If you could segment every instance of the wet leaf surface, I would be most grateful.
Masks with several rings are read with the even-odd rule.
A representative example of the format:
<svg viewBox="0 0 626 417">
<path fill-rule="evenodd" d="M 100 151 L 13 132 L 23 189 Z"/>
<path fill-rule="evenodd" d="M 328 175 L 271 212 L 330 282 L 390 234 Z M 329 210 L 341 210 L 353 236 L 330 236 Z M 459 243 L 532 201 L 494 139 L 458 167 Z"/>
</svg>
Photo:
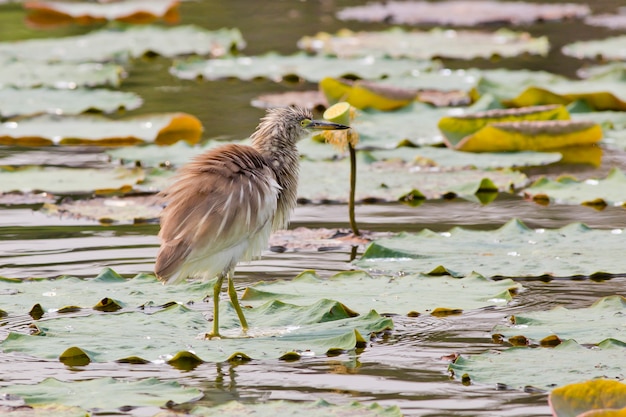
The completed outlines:
<svg viewBox="0 0 626 417">
<path fill-rule="evenodd" d="M 515 2 L 505 3 L 493 1 L 446 1 L 434 3 L 423 1 L 391 1 L 386 3 L 373 3 L 363 6 L 350 7 L 340 10 L 336 15 L 343 20 L 384 21 L 400 24 L 439 24 L 465 26 L 472 26 L 480 24 L 493 23 L 527 24 L 537 21 L 565 19 L 586 16 L 591 12 L 588 6 L 568 3 L 562 4 L 535 4 L 524 2 Z"/>
<path fill-rule="evenodd" d="M 626 59 L 626 52 L 619 47 L 626 41 L 626 35 L 622 35 L 599 40 L 580 41 L 565 45 L 562 49 L 563 54 L 576 58 L 582 59 L 586 58 L 593 59 L 600 57 L 604 60 L 611 60 L 622 61 Z"/>
<path fill-rule="evenodd" d="M 55 63 L 43 63 L 39 61 L 4 62 L 0 67 L 0 88 L 13 87 L 21 88 L 38 87 L 51 87 L 61 89 L 73 89 L 79 87 L 88 87 L 105 86 L 118 87 L 122 81 L 123 70 L 121 66 L 113 64 L 87 63 L 77 64 Z"/>
<path fill-rule="evenodd" d="M 345 58 L 364 57 L 374 56 L 381 57 L 425 59 L 440 58 L 470 59 L 475 58 L 489 58 L 493 56 L 513 56 L 525 53 L 545 55 L 550 50 L 547 38 L 534 38 L 527 33 L 514 32 L 507 29 L 502 29 L 493 33 L 434 29 L 428 32 L 406 31 L 396 28 L 381 32 L 352 32 L 348 30 L 344 30 L 334 35 L 326 33 L 320 33 L 313 37 L 304 37 L 298 41 L 298 46 L 305 51 Z"/>
<path fill-rule="evenodd" d="M 575 417 L 581 415 L 588 417 L 594 416 L 599 417 L 605 416 L 609 417 L 613 415 L 617 417 L 626 410 L 626 386 L 623 382 L 604 379 L 597 379 L 568 385 L 555 389 L 550 393 L 549 401 L 553 414 L 557 417 Z M 586 413 L 592 411 L 592 414 Z"/>
</svg>

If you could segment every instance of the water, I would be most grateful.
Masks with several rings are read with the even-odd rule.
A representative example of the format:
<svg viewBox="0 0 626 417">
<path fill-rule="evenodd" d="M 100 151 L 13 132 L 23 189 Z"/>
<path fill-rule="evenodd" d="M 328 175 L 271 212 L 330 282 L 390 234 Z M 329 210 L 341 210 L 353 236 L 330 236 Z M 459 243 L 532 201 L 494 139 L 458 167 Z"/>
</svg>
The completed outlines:
<svg viewBox="0 0 626 417">
<path fill-rule="evenodd" d="M 256 360 L 246 364 L 204 363 L 191 370 L 179 370 L 166 364 L 135 365 L 97 362 L 81 368 L 69 368 L 59 362 L 38 360 L 19 354 L 0 354 L 0 386 L 22 383 L 36 383 L 48 377 L 69 381 L 108 376 L 135 379 L 154 377 L 196 387 L 206 392 L 198 404 L 211 405 L 233 400 L 248 402 L 282 399 L 301 401 L 323 398 L 336 404 L 357 401 L 400 406 L 406 416 L 550 416 L 545 393 L 499 390 L 493 385 L 474 384 L 468 387 L 449 377 L 446 358 L 452 354 L 475 354 L 504 347 L 492 343 L 490 329 L 504 322 L 509 314 L 548 309 L 558 305 L 574 309 L 588 306 L 599 297 L 623 292 L 626 277 L 621 276 L 605 281 L 580 280 L 524 281 L 525 290 L 507 307 L 483 309 L 445 318 L 423 317 L 394 317 L 395 331 L 368 345 L 365 350 L 332 357 L 306 358 L 293 362 Z M 65 274 L 92 278 L 104 267 L 111 267 L 124 276 L 151 271 L 158 246 L 156 224 L 102 225 L 87 219 L 48 216 L 36 210 L 39 205 L 13 205 L 0 208 L 0 275 L 11 277 L 54 277 Z M 257 94 L 314 88 L 306 84 L 278 84 L 267 81 L 241 82 L 231 80 L 195 83 L 176 80 L 168 74 L 169 61 L 161 58 L 134 61 L 121 89 L 140 93 L 146 104 L 132 114 L 160 111 L 185 111 L 200 117 L 206 129 L 206 137 L 245 138 L 254 128 L 263 112 L 248 105 Z M 578 221 L 600 229 L 626 228 L 624 208 L 608 208 L 600 212 L 584 206 L 540 206 L 516 196 L 502 196 L 487 206 L 460 200 L 429 201 L 416 208 L 397 204 L 358 206 L 357 217 L 361 229 L 379 232 L 418 231 L 426 227 L 440 232 L 456 226 L 493 230 L 516 216 L 532 227 L 554 228 Z M 347 26 L 355 30 L 386 28 L 381 24 L 341 23 L 332 18 L 336 9 L 359 1 L 278 1 L 267 3 L 238 0 L 230 2 L 184 2 L 181 7 L 183 23 L 193 23 L 213 30 L 223 26 L 240 28 L 248 42 L 247 54 L 258 54 L 273 50 L 283 53 L 294 53 L 297 38 Z M 290 279 L 303 270 L 315 268 L 323 278 L 350 268 L 353 250 L 348 246 L 329 251 L 303 250 L 280 253 L 268 251 L 261 260 L 242 265 L 236 273 L 239 289 L 257 281 L 277 278 Z M 453 68 L 474 66 L 543 69 L 572 76 L 581 62 L 561 56 L 557 49 L 566 42 L 616 34 L 603 29 L 584 26 L 577 22 L 539 24 L 521 28 L 537 35 L 548 34 L 554 49 L 548 58 L 532 57 L 497 61 L 447 62 Z M 24 149 L 0 147 L 0 157 L 11 156 L 10 163 L 51 163 L 98 167 L 107 161 L 100 149 Z M 305 227 L 348 228 L 346 206 L 300 205 L 294 213 L 291 228 Z M 85 32 L 87 28 L 69 27 L 42 33 L 22 27 L 20 7 L 13 5 L 0 7 L 0 38 L 7 39 L 68 35 Z M 599 175 L 615 164 L 624 168 L 624 153 L 608 154 L 599 170 L 586 169 L 581 175 Z M 591 6 L 598 12 L 615 10 L 621 0 L 596 2 Z M 153 415 L 156 409 L 138 409 L 127 412 L 134 415 Z M 528 171 L 533 177 L 549 172 L 541 169 Z M 7 326 L 23 325 L 18 319 Z"/>
</svg>

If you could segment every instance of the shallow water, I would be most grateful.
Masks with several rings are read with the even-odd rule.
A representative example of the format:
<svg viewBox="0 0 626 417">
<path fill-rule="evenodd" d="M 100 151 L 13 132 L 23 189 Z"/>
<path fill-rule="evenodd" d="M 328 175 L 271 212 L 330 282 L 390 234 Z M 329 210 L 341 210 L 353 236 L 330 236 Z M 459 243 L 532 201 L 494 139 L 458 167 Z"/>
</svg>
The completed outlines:
<svg viewBox="0 0 626 417">
<path fill-rule="evenodd" d="M 155 377 L 197 387 L 206 393 L 199 405 L 219 404 L 232 399 L 249 402 L 273 399 L 310 400 L 321 398 L 333 403 L 361 402 L 400 406 L 406 416 L 549 416 L 546 393 L 499 389 L 492 385 L 473 384 L 467 387 L 448 376 L 446 355 L 477 353 L 504 347 L 491 342 L 491 327 L 504 322 L 508 315 L 560 306 L 572 308 L 587 307 L 599 297 L 624 292 L 626 275 L 603 281 L 581 280 L 523 281 L 524 290 L 506 307 L 483 309 L 445 318 L 425 317 L 394 317 L 395 330 L 360 351 L 333 357 L 305 358 L 295 362 L 260 361 L 238 364 L 202 364 L 191 370 L 179 370 L 166 364 L 133 365 L 112 363 L 96 363 L 72 369 L 56 361 L 41 361 L 18 354 L 0 354 L 0 386 L 22 383 L 34 383 L 50 377 L 66 380 L 81 380 L 106 376 L 136 379 Z M 156 224 L 128 225 L 101 225 L 91 220 L 48 216 L 37 211 L 37 206 L 9 206 L 0 208 L 0 277 L 55 277 L 65 274 L 91 278 L 107 266 L 126 276 L 151 271 L 158 245 Z M 625 209 L 609 207 L 602 211 L 582 206 L 540 206 L 516 196 L 502 196 L 486 206 L 457 199 L 429 201 L 416 208 L 397 204 L 358 206 L 356 215 L 361 229 L 381 232 L 416 231 L 426 228 L 441 231 L 457 226 L 494 230 L 515 216 L 531 227 L 556 228 L 580 221 L 592 227 L 610 229 L 626 227 Z M 200 117 L 206 129 L 205 137 L 244 138 L 253 130 L 264 111 L 250 107 L 250 100 L 262 93 L 312 88 L 308 85 L 278 84 L 267 81 L 241 82 L 231 80 L 195 83 L 178 81 L 167 74 L 169 61 L 159 58 L 135 61 L 122 89 L 142 94 L 146 104 L 134 113 L 161 111 L 185 111 Z M 296 52 L 295 42 L 299 37 L 348 26 L 354 29 L 378 29 L 386 26 L 337 22 L 333 12 L 343 5 L 361 3 L 353 1 L 278 1 L 266 3 L 239 0 L 230 2 L 185 2 L 182 6 L 182 23 L 194 23 L 207 28 L 239 27 L 249 44 L 245 52 L 250 55 L 274 50 L 284 53 Z M 277 253 L 268 251 L 261 260 L 239 266 L 237 273 L 239 289 L 257 281 L 278 278 L 290 279 L 305 269 L 316 269 L 323 278 L 350 268 L 351 252 L 349 248 L 326 251 L 305 250 Z M 572 40 L 608 36 L 615 32 L 584 26 L 580 22 L 543 23 L 518 29 L 549 35 L 554 49 L 548 58 L 530 57 L 497 61 L 448 62 L 454 68 L 474 66 L 543 69 L 572 76 L 581 63 L 558 54 L 559 46 Z M 11 156 L 11 163 L 58 163 L 97 167 L 107 160 L 100 151 L 70 149 L 32 150 L 0 147 L 0 156 Z M 346 206 L 300 205 L 294 213 L 291 227 L 348 228 Z M 23 28 L 20 19 L 0 24 L 0 35 L 3 39 L 42 36 L 46 34 Z M 616 163 L 624 169 L 623 154 L 607 155 L 600 170 L 586 170 L 583 175 L 603 173 Z M 592 8 L 597 11 L 613 11 L 621 0 L 594 2 Z M 50 32 L 53 37 L 80 32 L 87 29 L 73 27 Z M 156 409 L 129 410 L 133 415 L 153 415 Z M 20 16 L 14 4 L 0 11 Z M 25 325 L 17 320 L 4 329 Z M 550 170 L 533 170 L 534 177 Z"/>
</svg>

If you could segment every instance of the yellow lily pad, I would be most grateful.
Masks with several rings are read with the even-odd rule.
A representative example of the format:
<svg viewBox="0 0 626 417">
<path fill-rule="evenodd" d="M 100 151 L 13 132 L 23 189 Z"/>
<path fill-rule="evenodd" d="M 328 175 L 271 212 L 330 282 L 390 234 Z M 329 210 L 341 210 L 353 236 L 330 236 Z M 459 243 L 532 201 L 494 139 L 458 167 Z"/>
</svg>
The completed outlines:
<svg viewBox="0 0 626 417">
<path fill-rule="evenodd" d="M 593 410 L 598 411 L 602 410 L 607 411 L 618 411 L 618 414 L 597 414 L 598 417 L 603 416 L 621 416 L 626 415 L 626 384 L 620 381 L 604 379 L 596 379 L 583 382 L 570 384 L 554 389 L 550 394 L 548 400 L 554 416 L 559 417 L 573 417 L 583 415 L 588 416 L 587 412 Z"/>
<path fill-rule="evenodd" d="M 403 107 L 407 105 L 417 98 L 417 91 L 413 91 L 384 85 L 379 85 L 366 81 L 353 81 L 345 79 L 338 79 L 327 77 L 320 81 L 319 86 L 326 97 L 329 103 L 335 103 L 343 101 L 347 102 L 356 108 L 361 109 L 370 108 L 383 111 L 394 110 Z"/>
</svg>

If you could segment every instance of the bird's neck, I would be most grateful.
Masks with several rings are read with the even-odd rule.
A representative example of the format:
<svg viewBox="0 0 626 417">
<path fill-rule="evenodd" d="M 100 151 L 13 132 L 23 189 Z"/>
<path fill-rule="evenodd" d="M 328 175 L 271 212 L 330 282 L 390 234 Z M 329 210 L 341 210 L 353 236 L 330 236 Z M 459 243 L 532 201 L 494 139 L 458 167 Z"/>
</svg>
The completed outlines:
<svg viewBox="0 0 626 417">
<path fill-rule="evenodd" d="M 277 182 L 281 188 L 278 198 L 278 204 L 277 211 L 274 222 L 274 229 L 284 228 L 287 226 L 291 212 L 296 206 L 298 182 L 299 160 L 299 155 L 295 143 L 286 143 L 283 141 L 273 141 L 269 140 L 257 141 L 253 141 L 253 147 L 258 150 L 274 173 Z"/>
</svg>

